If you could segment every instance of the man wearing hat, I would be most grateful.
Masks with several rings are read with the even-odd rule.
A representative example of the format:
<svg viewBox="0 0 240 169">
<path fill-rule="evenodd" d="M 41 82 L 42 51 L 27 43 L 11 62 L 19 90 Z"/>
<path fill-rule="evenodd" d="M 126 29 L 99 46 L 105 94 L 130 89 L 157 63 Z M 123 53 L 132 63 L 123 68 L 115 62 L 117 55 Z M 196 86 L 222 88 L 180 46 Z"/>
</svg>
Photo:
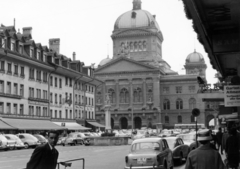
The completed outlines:
<svg viewBox="0 0 240 169">
<path fill-rule="evenodd" d="M 210 141 L 212 140 L 211 132 L 207 129 L 206 129 L 199 132 L 197 140 L 200 142 L 201 146 L 198 148 L 190 152 L 187 159 L 185 169 L 224 169 L 225 167 L 220 155 L 218 151 L 214 150 L 210 145 Z"/>
</svg>

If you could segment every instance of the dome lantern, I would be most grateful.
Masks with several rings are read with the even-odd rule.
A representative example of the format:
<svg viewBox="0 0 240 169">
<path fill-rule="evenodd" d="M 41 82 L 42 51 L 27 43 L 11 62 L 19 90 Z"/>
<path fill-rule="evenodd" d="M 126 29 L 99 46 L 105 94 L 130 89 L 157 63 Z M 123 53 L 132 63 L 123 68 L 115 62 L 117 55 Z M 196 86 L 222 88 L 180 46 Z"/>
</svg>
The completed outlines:
<svg viewBox="0 0 240 169">
<path fill-rule="evenodd" d="M 142 4 L 141 0 L 133 0 L 133 10 L 140 10 L 141 8 L 141 2 Z"/>
</svg>

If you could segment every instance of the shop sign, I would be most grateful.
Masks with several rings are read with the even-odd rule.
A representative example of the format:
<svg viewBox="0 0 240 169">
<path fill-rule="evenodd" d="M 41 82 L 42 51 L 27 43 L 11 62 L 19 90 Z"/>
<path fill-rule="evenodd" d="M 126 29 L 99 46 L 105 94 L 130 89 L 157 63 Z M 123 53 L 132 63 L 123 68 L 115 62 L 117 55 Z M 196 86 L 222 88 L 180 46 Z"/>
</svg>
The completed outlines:
<svg viewBox="0 0 240 169">
<path fill-rule="evenodd" d="M 225 107 L 233 107 L 240 106 L 240 85 L 231 85 L 229 86 L 224 86 L 224 103 Z"/>
<path fill-rule="evenodd" d="M 48 106 L 48 103 L 40 102 L 34 101 L 30 101 L 29 99 L 28 103 L 31 104 L 35 105 Z"/>
</svg>

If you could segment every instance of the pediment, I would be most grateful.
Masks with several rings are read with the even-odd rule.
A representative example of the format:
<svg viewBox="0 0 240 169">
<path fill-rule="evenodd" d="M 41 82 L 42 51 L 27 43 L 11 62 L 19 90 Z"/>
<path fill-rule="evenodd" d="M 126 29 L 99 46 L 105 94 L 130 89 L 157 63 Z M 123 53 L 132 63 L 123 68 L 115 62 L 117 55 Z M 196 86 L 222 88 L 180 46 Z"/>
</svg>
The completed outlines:
<svg viewBox="0 0 240 169">
<path fill-rule="evenodd" d="M 123 72 L 133 72 L 144 71 L 155 70 L 156 68 L 152 66 L 143 64 L 130 59 L 120 58 L 122 59 L 117 59 L 110 62 L 105 65 L 102 66 L 95 70 L 95 74 L 102 73 L 106 73 Z"/>
</svg>

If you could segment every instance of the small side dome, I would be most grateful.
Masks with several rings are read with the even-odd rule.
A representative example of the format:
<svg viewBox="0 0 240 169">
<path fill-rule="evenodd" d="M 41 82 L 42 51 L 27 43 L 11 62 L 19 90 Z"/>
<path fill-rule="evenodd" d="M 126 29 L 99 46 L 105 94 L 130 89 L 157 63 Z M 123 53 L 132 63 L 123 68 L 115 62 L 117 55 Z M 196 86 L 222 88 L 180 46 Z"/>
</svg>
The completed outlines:
<svg viewBox="0 0 240 169">
<path fill-rule="evenodd" d="M 109 58 L 109 55 L 108 57 L 102 60 L 101 61 L 98 66 L 102 66 L 106 64 L 112 60 Z"/>
<path fill-rule="evenodd" d="M 200 63 L 205 63 L 205 61 L 203 55 L 200 53 L 196 52 L 196 50 L 194 50 L 194 52 L 189 54 L 186 59 L 186 62 L 191 63 L 197 63 L 202 62 Z"/>
</svg>

